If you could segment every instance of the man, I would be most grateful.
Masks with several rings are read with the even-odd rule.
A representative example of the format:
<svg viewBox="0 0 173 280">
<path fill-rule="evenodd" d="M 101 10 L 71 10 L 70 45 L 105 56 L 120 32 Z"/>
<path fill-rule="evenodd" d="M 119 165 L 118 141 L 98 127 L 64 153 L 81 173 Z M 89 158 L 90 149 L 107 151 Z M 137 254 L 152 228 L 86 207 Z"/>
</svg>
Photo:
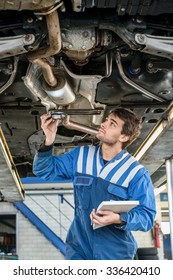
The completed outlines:
<svg viewBox="0 0 173 280">
<path fill-rule="evenodd" d="M 126 147 L 136 139 L 140 133 L 141 126 L 139 117 L 129 110 L 121 108 L 116 108 L 110 112 L 106 120 L 102 123 L 96 136 L 100 141 L 100 145 L 96 146 L 86 146 L 78 147 L 71 151 L 61 156 L 52 156 L 52 147 L 56 134 L 58 121 L 53 120 L 49 114 L 41 115 L 41 126 L 45 134 L 45 141 L 36 155 L 33 164 L 33 171 L 35 175 L 47 180 L 55 180 L 60 176 L 66 179 L 72 179 L 74 186 L 75 210 L 74 219 L 67 235 L 66 242 L 66 259 L 73 259 L 77 260 L 82 259 L 91 260 L 95 259 L 110 260 L 125 260 L 134 259 L 137 249 L 137 244 L 131 232 L 132 231 L 148 231 L 153 227 L 156 210 L 155 200 L 152 182 L 146 169 L 131 155 L 127 152 Z M 115 213 L 111 211 L 96 211 L 99 204 L 105 200 L 138 200 L 140 204 L 127 213 Z M 94 230 L 92 224 L 104 226 Z"/>
</svg>

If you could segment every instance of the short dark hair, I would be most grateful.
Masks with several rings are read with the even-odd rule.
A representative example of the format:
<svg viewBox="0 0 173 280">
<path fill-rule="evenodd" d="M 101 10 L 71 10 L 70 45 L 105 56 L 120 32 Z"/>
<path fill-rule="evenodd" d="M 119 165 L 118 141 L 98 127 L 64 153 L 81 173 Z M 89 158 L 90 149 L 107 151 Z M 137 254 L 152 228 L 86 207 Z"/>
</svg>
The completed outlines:
<svg viewBox="0 0 173 280">
<path fill-rule="evenodd" d="M 134 141 L 135 141 L 140 134 L 141 132 L 141 118 L 134 113 L 134 112 L 129 109 L 122 108 L 118 107 L 120 108 L 111 109 L 109 112 L 109 115 L 112 114 L 115 116 L 118 116 L 122 121 L 123 119 L 124 123 L 121 133 L 126 135 L 129 136 L 129 140 L 128 141 L 123 143 L 123 148 L 127 147 L 128 146 Z"/>
</svg>

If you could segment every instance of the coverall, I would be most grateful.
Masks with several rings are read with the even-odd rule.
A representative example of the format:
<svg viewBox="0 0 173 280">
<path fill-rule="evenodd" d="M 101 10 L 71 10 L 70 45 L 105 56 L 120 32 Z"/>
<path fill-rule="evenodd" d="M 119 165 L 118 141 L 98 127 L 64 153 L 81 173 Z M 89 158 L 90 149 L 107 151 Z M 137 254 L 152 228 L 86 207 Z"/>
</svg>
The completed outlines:
<svg viewBox="0 0 173 280">
<path fill-rule="evenodd" d="M 137 243 L 132 235 L 131 231 L 149 231 L 153 226 L 156 213 L 156 209 L 153 185 L 147 170 L 131 155 L 125 150 L 123 150 L 111 160 L 105 164 L 101 154 L 101 149 L 99 145 L 97 146 L 86 146 L 78 147 L 71 151 L 60 156 L 52 156 L 52 151 L 42 152 L 36 153 L 33 164 L 33 173 L 43 179 L 55 181 L 58 178 L 72 179 L 74 187 L 74 198 L 75 208 L 74 219 L 67 234 L 66 243 L 66 259 L 83 260 L 123 260 L 134 259 L 137 249 Z M 90 214 L 93 208 L 97 209 L 98 205 L 105 200 L 138 200 L 140 204 L 127 213 L 120 213 L 120 217 L 123 223 L 106 226 L 93 230 L 90 218 Z"/>
</svg>

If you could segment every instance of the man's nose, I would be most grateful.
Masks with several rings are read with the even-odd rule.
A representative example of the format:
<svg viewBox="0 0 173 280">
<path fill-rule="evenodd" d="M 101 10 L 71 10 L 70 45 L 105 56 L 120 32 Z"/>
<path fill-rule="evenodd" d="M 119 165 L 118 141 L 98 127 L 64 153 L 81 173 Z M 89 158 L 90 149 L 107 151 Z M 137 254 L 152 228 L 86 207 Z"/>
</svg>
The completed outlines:
<svg viewBox="0 0 173 280">
<path fill-rule="evenodd" d="M 103 122 L 102 122 L 100 126 L 101 126 L 102 129 L 102 127 L 105 128 L 106 126 L 106 121 L 105 121 Z"/>
</svg>

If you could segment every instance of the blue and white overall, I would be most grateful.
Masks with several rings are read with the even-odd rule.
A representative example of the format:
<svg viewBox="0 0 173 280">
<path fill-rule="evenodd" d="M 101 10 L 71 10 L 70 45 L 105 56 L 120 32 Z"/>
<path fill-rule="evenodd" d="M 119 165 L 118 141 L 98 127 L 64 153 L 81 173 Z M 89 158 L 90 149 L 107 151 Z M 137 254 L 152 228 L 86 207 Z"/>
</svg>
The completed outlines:
<svg viewBox="0 0 173 280">
<path fill-rule="evenodd" d="M 132 231 L 148 231 L 153 227 L 156 210 L 155 200 L 153 186 L 147 171 L 139 162 L 124 149 L 110 161 L 105 164 L 102 157 L 100 146 L 86 146 L 84 147 L 78 147 L 72 151 L 61 156 L 52 156 L 51 151 L 36 153 L 33 166 L 33 171 L 35 175 L 47 180 L 55 180 L 60 177 L 73 180 L 74 188 L 75 212 L 74 219 L 70 227 L 66 240 L 66 259 L 105 260 L 126 260 L 133 259 L 137 250 L 137 244 L 131 232 Z M 93 230 L 90 218 L 90 214 L 93 208 L 96 209 L 103 200 L 139 200 L 139 206 L 135 207 L 128 213 L 121 213 L 120 217 L 123 222 L 123 225 L 114 224 Z"/>
</svg>

